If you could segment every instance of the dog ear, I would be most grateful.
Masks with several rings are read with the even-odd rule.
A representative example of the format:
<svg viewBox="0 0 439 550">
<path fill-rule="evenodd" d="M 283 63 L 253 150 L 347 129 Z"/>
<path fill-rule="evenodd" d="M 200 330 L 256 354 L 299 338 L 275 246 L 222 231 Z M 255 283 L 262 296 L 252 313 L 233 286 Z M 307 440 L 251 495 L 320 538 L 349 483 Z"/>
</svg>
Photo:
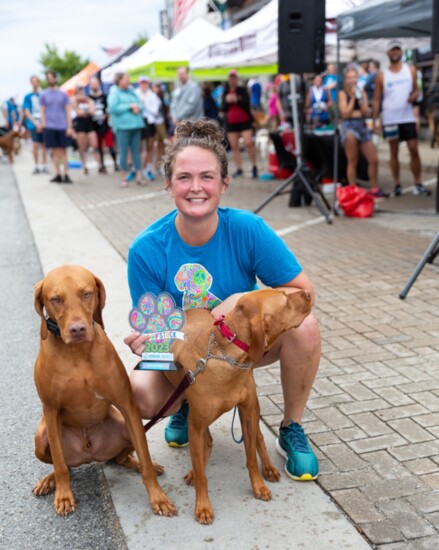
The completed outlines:
<svg viewBox="0 0 439 550">
<path fill-rule="evenodd" d="M 44 305 L 42 297 L 43 280 L 35 284 L 34 291 L 34 305 L 36 312 L 41 316 L 40 335 L 41 339 L 43 340 L 47 339 L 48 333 L 47 325 L 44 313 Z"/>
<path fill-rule="evenodd" d="M 261 361 L 265 351 L 266 343 L 266 332 L 265 321 L 261 314 L 255 314 L 250 319 L 251 335 L 251 339 L 249 347 L 249 359 L 254 363 L 258 363 Z"/>
<path fill-rule="evenodd" d="M 98 300 L 93 315 L 93 319 L 104 328 L 104 325 L 102 315 L 102 311 L 105 306 L 106 297 L 106 293 L 105 288 L 102 282 L 99 278 L 95 276 L 95 282 L 98 292 Z"/>
</svg>

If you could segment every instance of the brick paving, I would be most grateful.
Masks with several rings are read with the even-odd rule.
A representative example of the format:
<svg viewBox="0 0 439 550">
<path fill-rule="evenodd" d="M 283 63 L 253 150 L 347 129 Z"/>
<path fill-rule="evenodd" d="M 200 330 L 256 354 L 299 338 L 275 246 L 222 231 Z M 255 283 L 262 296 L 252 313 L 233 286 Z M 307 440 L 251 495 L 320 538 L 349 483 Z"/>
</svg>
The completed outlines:
<svg viewBox="0 0 439 550">
<path fill-rule="evenodd" d="M 439 548 L 439 265 L 426 266 L 404 302 L 398 295 L 430 241 L 439 229 L 438 216 L 434 214 L 434 197 L 414 197 L 408 193 L 402 197 L 379 202 L 376 216 L 365 221 L 337 217 L 333 224 L 317 223 L 318 212 L 314 207 L 288 208 L 288 197 L 275 198 L 260 214 L 276 230 L 285 230 L 283 238 L 305 267 L 316 289 L 315 314 L 320 323 L 323 342 L 323 358 L 304 418 L 305 428 L 319 457 L 321 472 L 318 483 L 340 506 L 373 546 L 386 549 Z M 154 182 L 144 189 L 134 185 L 121 191 L 116 175 L 86 177 L 74 172 L 75 185 L 63 187 L 71 198 L 125 258 L 132 238 L 147 225 L 172 207 L 172 202 L 163 189 L 163 180 Z M 278 367 L 274 365 L 255 371 L 263 420 L 276 434 L 282 416 L 283 400 Z M 244 178 L 233 182 L 223 201 L 224 205 L 253 209 L 279 184 L 275 181 L 263 182 Z M 421 155 L 428 158 L 424 181 L 433 177 L 434 153 L 425 148 Z M 392 185 L 383 161 L 381 176 L 383 187 L 390 190 Z M 402 182 L 408 186 L 411 180 L 405 168 Z"/>
</svg>

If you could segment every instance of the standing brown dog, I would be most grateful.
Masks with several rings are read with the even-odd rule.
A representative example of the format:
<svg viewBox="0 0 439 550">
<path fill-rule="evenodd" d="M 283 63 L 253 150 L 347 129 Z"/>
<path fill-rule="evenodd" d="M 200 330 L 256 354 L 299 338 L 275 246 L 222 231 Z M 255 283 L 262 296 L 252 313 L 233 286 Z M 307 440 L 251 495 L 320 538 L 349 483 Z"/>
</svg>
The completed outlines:
<svg viewBox="0 0 439 550">
<path fill-rule="evenodd" d="M 53 270 L 35 287 L 35 308 L 41 317 L 40 350 L 35 365 L 35 382 L 43 407 L 43 415 L 35 435 L 35 451 L 37 458 L 46 463 L 53 464 L 54 471 L 39 481 L 34 489 L 36 495 L 43 495 L 55 490 L 54 506 L 57 514 L 66 515 L 74 510 L 75 502 L 70 485 L 69 467 L 97 461 L 115 460 L 119 464 L 141 472 L 154 513 L 169 516 L 176 514 L 175 507 L 157 482 L 156 471 L 149 454 L 139 412 L 134 402 L 128 375 L 112 344 L 104 332 L 101 313 L 105 303 L 105 290 L 102 282 L 89 271 L 79 266 L 64 266 Z M 130 455 L 135 449 L 139 462 Z"/>
<path fill-rule="evenodd" d="M 186 475 L 186 483 L 195 485 L 196 496 L 195 519 L 204 525 L 212 523 L 214 516 L 208 493 L 205 471 L 212 449 L 212 438 L 208 426 L 224 413 L 237 406 L 240 415 L 250 481 L 255 497 L 264 500 L 271 500 L 271 492 L 266 486 L 258 470 L 256 450 L 261 458 L 263 476 L 270 481 L 279 481 L 279 472 L 271 462 L 259 426 L 260 410 L 251 366 L 260 363 L 265 352 L 271 348 L 276 338 L 286 331 L 299 326 L 312 309 L 310 293 L 303 290 L 287 294 L 280 290 L 268 289 L 246 293 L 240 298 L 235 307 L 224 319 L 225 329 L 220 326 L 212 326 L 212 317 L 209 311 L 201 309 L 186 309 L 185 341 L 176 341 L 172 347 L 177 362 L 184 367 L 180 371 L 166 373 L 169 380 L 176 386 L 187 371 L 194 371 L 194 365 L 203 366 L 194 383 L 185 391 L 189 407 L 189 416 L 188 420 L 190 451 L 193 470 Z M 248 347 L 247 352 L 236 344 L 236 340 Z M 237 338 L 233 343 L 232 334 Z"/>
<path fill-rule="evenodd" d="M 13 130 L 0 137 L 0 147 L 3 151 L 8 157 L 11 164 L 14 162 L 14 154 L 16 151 L 16 145 L 15 143 L 16 139 L 21 137 L 20 132 Z"/>
</svg>

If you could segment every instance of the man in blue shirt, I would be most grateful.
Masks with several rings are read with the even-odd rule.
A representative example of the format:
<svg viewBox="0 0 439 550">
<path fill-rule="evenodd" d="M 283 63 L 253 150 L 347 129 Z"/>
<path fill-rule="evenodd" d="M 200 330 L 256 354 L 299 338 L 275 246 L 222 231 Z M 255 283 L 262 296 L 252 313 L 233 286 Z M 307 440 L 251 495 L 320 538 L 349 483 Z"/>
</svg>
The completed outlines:
<svg viewBox="0 0 439 550">
<path fill-rule="evenodd" d="M 48 173 L 46 164 L 47 160 L 46 148 L 44 143 L 43 134 L 43 128 L 41 124 L 40 97 L 40 92 L 39 88 L 40 84 L 40 79 L 36 76 L 32 76 L 30 80 L 32 87 L 32 92 L 31 92 L 25 96 L 22 109 L 23 109 L 24 117 L 26 128 L 30 131 L 33 144 L 33 151 L 34 165 L 33 174 Z M 39 152 L 41 152 L 41 166 L 39 166 Z"/>
</svg>

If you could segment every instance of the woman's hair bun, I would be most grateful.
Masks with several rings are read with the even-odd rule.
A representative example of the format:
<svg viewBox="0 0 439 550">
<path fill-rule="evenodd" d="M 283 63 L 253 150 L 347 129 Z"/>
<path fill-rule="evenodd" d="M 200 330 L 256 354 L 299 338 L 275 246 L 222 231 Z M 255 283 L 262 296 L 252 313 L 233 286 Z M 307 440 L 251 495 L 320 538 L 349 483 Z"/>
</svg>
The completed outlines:
<svg viewBox="0 0 439 550">
<path fill-rule="evenodd" d="M 178 123 L 175 129 L 174 136 L 176 140 L 188 138 L 199 139 L 208 139 L 221 143 L 224 139 L 224 131 L 214 120 L 208 119 L 201 119 L 196 121 L 190 120 L 185 120 Z"/>
</svg>

